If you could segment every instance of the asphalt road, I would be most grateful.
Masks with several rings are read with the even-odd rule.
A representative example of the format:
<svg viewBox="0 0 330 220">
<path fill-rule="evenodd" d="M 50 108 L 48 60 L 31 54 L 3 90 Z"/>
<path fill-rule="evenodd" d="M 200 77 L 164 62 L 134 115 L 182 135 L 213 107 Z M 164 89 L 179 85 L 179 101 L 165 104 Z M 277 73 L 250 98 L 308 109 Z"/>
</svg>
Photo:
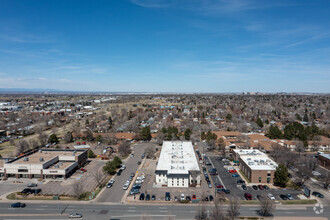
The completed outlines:
<svg viewBox="0 0 330 220">
<path fill-rule="evenodd" d="M 141 156 L 145 149 L 151 143 L 138 143 L 140 144 L 136 144 L 132 147 L 134 147 L 133 151 L 134 157 L 129 157 L 125 162 L 126 168 L 122 173 L 120 176 L 115 175 L 114 180 L 115 178 L 115 182 L 114 185 L 110 188 L 106 188 L 100 196 L 98 197 L 97 202 L 121 202 L 123 195 L 127 191 L 123 190 L 123 186 L 126 182 L 131 174 L 132 173 L 136 173 L 137 170 L 139 166 L 137 163 L 138 161 L 142 161 Z"/>
<path fill-rule="evenodd" d="M 55 204 L 29 204 L 24 208 L 10 208 L 10 204 L 6 203 L 0 203 L 0 219 L 67 219 L 69 214 L 77 212 L 83 215 L 83 219 L 101 219 L 99 220 L 114 218 L 123 220 L 126 219 L 141 219 L 142 215 L 149 219 L 164 219 L 167 217 L 171 216 L 175 219 L 193 219 L 199 206 L 197 205 L 166 205 L 168 204 L 160 205 L 114 205 L 92 204 L 75 204 L 69 205 L 63 204 L 59 205 Z M 326 217 L 330 216 L 330 207 L 323 207 L 323 212 L 320 214 L 316 214 L 313 209 L 313 206 L 306 207 L 292 206 L 277 206 L 274 212 L 273 211 L 274 216 L 287 216 L 296 217 L 300 216 L 307 217 Z M 259 206 L 242 206 L 240 209 L 240 216 L 258 216 L 256 212 Z M 206 206 L 207 213 L 212 213 L 212 206 Z"/>
<path fill-rule="evenodd" d="M 239 178 L 232 177 L 232 173 L 230 173 L 224 168 L 224 164 L 222 162 L 219 158 L 220 157 L 213 156 L 209 156 L 209 158 L 214 166 L 217 170 L 219 177 L 210 175 L 214 183 L 219 183 L 224 185 L 226 189 L 229 189 L 231 193 L 230 194 L 234 196 L 236 196 L 242 199 L 245 199 L 244 196 L 245 193 L 249 193 L 252 195 L 253 199 L 257 199 L 257 195 L 261 195 L 266 196 L 270 193 L 274 195 L 274 196 L 277 200 L 281 200 L 279 196 L 279 195 L 284 194 L 290 194 L 295 198 L 293 199 L 298 199 L 297 195 L 302 193 L 302 191 L 300 190 L 287 189 L 283 190 L 281 189 L 257 190 L 253 190 L 251 186 L 246 187 L 248 188 L 247 190 L 243 190 L 240 185 L 238 187 L 237 184 L 237 180 L 242 178 L 237 177 Z M 213 166 L 207 166 L 207 169 L 209 169 Z M 220 183 L 219 179 L 220 177 L 221 181 Z"/>
</svg>

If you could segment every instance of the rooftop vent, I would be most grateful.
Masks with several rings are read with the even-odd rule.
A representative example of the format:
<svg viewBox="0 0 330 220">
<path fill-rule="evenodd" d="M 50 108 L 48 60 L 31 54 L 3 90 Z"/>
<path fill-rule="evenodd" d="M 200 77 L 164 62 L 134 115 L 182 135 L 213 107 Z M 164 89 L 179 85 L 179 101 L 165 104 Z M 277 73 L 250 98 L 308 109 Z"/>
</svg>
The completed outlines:
<svg viewBox="0 0 330 220">
<path fill-rule="evenodd" d="M 59 165 L 56 165 L 53 167 L 58 168 L 59 168 Z"/>
<path fill-rule="evenodd" d="M 64 164 L 61 162 L 60 161 L 59 166 L 62 166 Z"/>
<path fill-rule="evenodd" d="M 43 156 L 42 158 L 41 156 L 39 159 L 40 162 L 43 162 L 44 160 Z"/>
<path fill-rule="evenodd" d="M 29 161 L 29 159 L 30 158 L 26 157 L 22 160 L 25 161 Z"/>
</svg>

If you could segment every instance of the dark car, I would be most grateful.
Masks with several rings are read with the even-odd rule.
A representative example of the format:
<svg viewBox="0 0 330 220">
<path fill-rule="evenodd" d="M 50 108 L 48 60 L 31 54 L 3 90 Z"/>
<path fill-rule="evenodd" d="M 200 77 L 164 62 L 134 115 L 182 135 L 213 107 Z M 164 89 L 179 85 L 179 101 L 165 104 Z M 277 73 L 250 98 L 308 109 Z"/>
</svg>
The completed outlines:
<svg viewBox="0 0 330 220">
<path fill-rule="evenodd" d="M 21 191 L 22 194 L 26 194 L 30 193 L 31 189 L 32 188 L 26 188 Z"/>
<path fill-rule="evenodd" d="M 34 192 L 32 192 L 36 195 L 40 193 L 41 191 L 41 189 L 37 188 L 39 189 L 34 189 Z"/>
<path fill-rule="evenodd" d="M 283 200 L 288 200 L 288 197 L 285 195 L 281 194 L 279 197 Z"/>
<path fill-rule="evenodd" d="M 247 186 L 245 185 L 241 185 L 241 186 L 243 190 L 247 190 Z"/>
<path fill-rule="evenodd" d="M 269 190 L 269 187 L 266 185 L 265 185 L 262 187 L 266 190 Z"/>
<path fill-rule="evenodd" d="M 144 159 L 145 155 L 144 152 L 141 156 L 141 159 Z"/>
<path fill-rule="evenodd" d="M 171 199 L 170 194 L 171 193 L 167 192 L 165 194 L 165 201 L 170 201 Z"/>
<path fill-rule="evenodd" d="M 318 192 L 314 191 L 312 194 L 312 195 L 320 198 L 324 198 L 323 194 L 322 194 Z"/>
<path fill-rule="evenodd" d="M 219 184 L 214 185 L 217 187 L 215 188 L 223 188 L 223 185 Z"/>
<path fill-rule="evenodd" d="M 143 193 L 141 193 L 139 199 L 140 200 L 144 200 L 145 196 L 145 194 Z"/>
<path fill-rule="evenodd" d="M 141 165 L 141 161 L 139 161 L 138 160 L 137 165 Z"/>
<path fill-rule="evenodd" d="M 150 194 L 147 194 L 145 200 L 150 200 Z"/>
<path fill-rule="evenodd" d="M 120 176 L 122 172 L 122 170 L 120 170 L 117 172 L 117 176 Z"/>
<path fill-rule="evenodd" d="M 252 187 L 255 191 L 256 190 L 259 188 L 255 185 L 252 185 Z"/>
<path fill-rule="evenodd" d="M 131 173 L 131 175 L 129 176 L 134 177 L 135 175 L 135 173 Z"/>
<path fill-rule="evenodd" d="M 259 190 L 264 190 L 264 189 L 263 185 L 258 185 Z"/>
<path fill-rule="evenodd" d="M 252 200 L 252 195 L 249 193 L 245 193 L 244 196 L 246 200 Z"/>
<path fill-rule="evenodd" d="M 237 180 L 237 184 L 245 184 L 245 181 L 240 179 L 241 180 Z"/>
<path fill-rule="evenodd" d="M 230 194 L 230 190 L 222 188 L 221 189 L 217 189 L 217 192 L 221 193 L 219 192 L 224 192 L 226 194 Z"/>
<path fill-rule="evenodd" d="M 152 201 L 156 200 L 156 196 L 154 195 L 152 195 L 151 198 Z"/>
<path fill-rule="evenodd" d="M 190 196 L 186 196 L 186 200 L 189 201 L 191 201 L 191 197 Z"/>
<path fill-rule="evenodd" d="M 22 208 L 26 206 L 26 205 L 27 204 L 18 202 L 16 203 L 11 204 L 11 207 L 14 208 Z"/>
<path fill-rule="evenodd" d="M 205 201 L 209 201 L 209 199 L 210 198 L 206 197 L 202 200 Z"/>
<path fill-rule="evenodd" d="M 212 195 L 209 195 L 209 201 L 213 201 L 214 199 Z"/>
</svg>

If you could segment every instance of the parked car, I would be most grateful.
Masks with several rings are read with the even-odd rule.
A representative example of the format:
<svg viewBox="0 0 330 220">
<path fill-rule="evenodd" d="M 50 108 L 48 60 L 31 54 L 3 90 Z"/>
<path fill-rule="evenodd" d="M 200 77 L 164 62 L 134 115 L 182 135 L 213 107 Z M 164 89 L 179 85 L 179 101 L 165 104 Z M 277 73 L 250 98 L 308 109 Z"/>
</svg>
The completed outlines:
<svg viewBox="0 0 330 220">
<path fill-rule="evenodd" d="M 154 195 L 152 195 L 151 198 L 152 201 L 156 200 L 156 196 Z"/>
<path fill-rule="evenodd" d="M 141 156 L 141 159 L 144 159 L 145 155 L 144 152 Z"/>
<path fill-rule="evenodd" d="M 215 188 L 223 188 L 223 185 L 219 184 L 214 185 L 217 187 Z"/>
<path fill-rule="evenodd" d="M 256 190 L 259 188 L 255 185 L 252 185 L 252 187 L 255 191 Z"/>
<path fill-rule="evenodd" d="M 14 208 L 23 208 L 27 205 L 24 203 L 19 202 L 11 204 L 11 207 Z"/>
<path fill-rule="evenodd" d="M 33 183 L 29 183 L 28 185 L 27 183 L 27 187 L 37 187 L 37 184 Z"/>
<path fill-rule="evenodd" d="M 288 200 L 288 197 L 285 195 L 281 194 L 279 197 L 283 200 Z"/>
<path fill-rule="evenodd" d="M 40 193 L 41 191 L 41 189 L 31 189 L 29 193 L 27 194 L 32 194 L 36 195 Z"/>
<path fill-rule="evenodd" d="M 126 168 L 125 164 L 124 166 L 123 164 L 120 169 L 121 170 L 125 170 Z"/>
<path fill-rule="evenodd" d="M 80 168 L 80 171 L 85 172 L 87 172 L 87 170 L 83 168 Z"/>
<path fill-rule="evenodd" d="M 195 194 L 192 195 L 192 200 L 196 200 L 197 198 Z"/>
<path fill-rule="evenodd" d="M 209 188 L 212 188 L 212 184 L 210 182 L 208 185 Z"/>
<path fill-rule="evenodd" d="M 141 165 L 141 161 L 139 161 L 138 160 L 137 165 Z"/>
<path fill-rule="evenodd" d="M 113 184 L 114 183 L 108 182 L 106 187 L 109 188 L 111 188 Z"/>
<path fill-rule="evenodd" d="M 232 177 L 236 177 L 235 178 L 240 176 L 237 174 L 233 174 Z"/>
<path fill-rule="evenodd" d="M 257 195 L 257 199 L 260 200 L 264 199 L 263 198 L 263 196 L 261 195 Z"/>
<path fill-rule="evenodd" d="M 241 186 L 243 190 L 247 190 L 247 186 L 243 184 L 242 186 L 241 184 Z"/>
<path fill-rule="evenodd" d="M 237 179 L 237 184 L 245 184 L 245 181 L 240 179 L 238 181 Z"/>
<path fill-rule="evenodd" d="M 31 190 L 31 188 L 25 188 L 20 192 L 23 194 L 28 194 Z"/>
<path fill-rule="evenodd" d="M 322 194 L 318 192 L 314 191 L 312 194 L 312 195 L 320 198 L 324 198 L 323 194 Z"/>
<path fill-rule="evenodd" d="M 145 196 L 145 194 L 143 193 L 141 193 L 139 199 L 140 200 L 144 200 Z"/>
<path fill-rule="evenodd" d="M 191 197 L 190 196 L 186 196 L 186 200 L 189 201 L 191 201 Z"/>
<path fill-rule="evenodd" d="M 170 201 L 171 200 L 170 193 L 171 192 L 166 192 L 165 195 L 165 201 Z"/>
<path fill-rule="evenodd" d="M 122 172 L 121 168 L 117 173 L 117 176 L 120 176 Z"/>
<path fill-rule="evenodd" d="M 145 200 L 148 201 L 150 200 L 150 194 L 147 194 Z"/>
<path fill-rule="evenodd" d="M 214 199 L 212 195 L 209 195 L 209 201 L 213 201 Z"/>
<path fill-rule="evenodd" d="M 217 189 L 217 192 L 221 193 L 219 192 L 224 192 L 226 194 L 230 194 L 230 190 L 222 188 L 221 189 Z"/>
<path fill-rule="evenodd" d="M 268 198 L 271 200 L 275 200 L 275 196 L 274 198 L 273 194 L 268 194 Z"/>
<path fill-rule="evenodd" d="M 287 194 L 287 198 L 290 200 L 293 200 L 293 198 L 291 194 Z"/>
<path fill-rule="evenodd" d="M 259 190 L 264 190 L 264 189 L 263 185 L 258 185 Z"/>
<path fill-rule="evenodd" d="M 131 175 L 129 176 L 134 177 L 135 175 L 135 173 L 131 173 Z"/>
<path fill-rule="evenodd" d="M 180 197 L 180 201 L 186 200 L 185 199 L 185 198 L 184 194 L 181 194 Z"/>
<path fill-rule="evenodd" d="M 130 195 L 139 194 L 140 193 L 140 189 L 133 189 L 130 191 Z"/>
<path fill-rule="evenodd" d="M 269 190 L 269 187 L 267 185 L 263 185 L 263 187 L 265 190 Z"/>
<path fill-rule="evenodd" d="M 252 195 L 249 193 L 245 193 L 244 196 L 246 200 L 252 200 Z"/>
<path fill-rule="evenodd" d="M 82 218 L 82 214 L 78 213 L 71 213 L 69 216 L 69 218 Z"/>
<path fill-rule="evenodd" d="M 125 183 L 123 187 L 123 190 L 127 190 L 129 186 L 129 184 Z"/>
<path fill-rule="evenodd" d="M 227 171 L 230 173 L 236 173 L 238 172 L 234 169 Z"/>
</svg>

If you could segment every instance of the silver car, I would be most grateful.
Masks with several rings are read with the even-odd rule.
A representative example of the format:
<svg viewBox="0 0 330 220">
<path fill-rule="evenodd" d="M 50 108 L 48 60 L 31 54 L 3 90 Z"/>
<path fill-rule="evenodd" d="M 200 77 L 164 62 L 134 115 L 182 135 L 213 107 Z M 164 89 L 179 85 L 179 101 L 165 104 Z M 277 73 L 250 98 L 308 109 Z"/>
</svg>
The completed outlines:
<svg viewBox="0 0 330 220">
<path fill-rule="evenodd" d="M 82 218 L 82 214 L 78 213 L 71 213 L 69 216 L 69 218 Z"/>
</svg>

